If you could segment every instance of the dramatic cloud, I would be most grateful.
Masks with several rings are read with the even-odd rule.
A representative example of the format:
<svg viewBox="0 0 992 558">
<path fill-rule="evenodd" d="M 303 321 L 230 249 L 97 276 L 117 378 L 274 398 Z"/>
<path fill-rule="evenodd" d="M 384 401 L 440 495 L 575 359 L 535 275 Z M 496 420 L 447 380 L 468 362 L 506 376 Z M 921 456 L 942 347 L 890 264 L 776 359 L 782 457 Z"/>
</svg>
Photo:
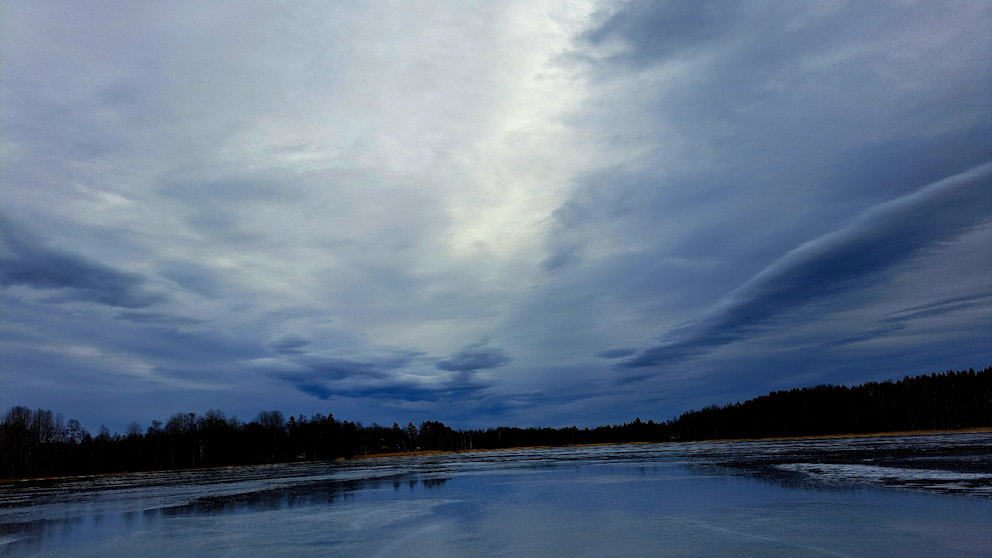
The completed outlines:
<svg viewBox="0 0 992 558">
<path fill-rule="evenodd" d="M 992 4 L 983 0 L 935 2 L 748 2 L 623 0 L 360 3 L 297 1 L 274 11 L 254 1 L 61 3 L 9 0 L 0 23 L 0 104 L 4 106 L 0 150 L 0 242 L 0 404 L 56 409 L 85 423 L 117 428 L 184 410 L 217 408 L 248 418 L 263 408 L 383 423 L 444 419 L 456 426 L 593 424 L 672 416 L 684 410 L 810 383 L 862 381 L 992 363 L 990 173 L 992 142 Z"/>
<path fill-rule="evenodd" d="M 127 273 L 71 253 L 47 246 L 26 233 L 17 230 L 7 218 L 1 218 L 0 223 L 0 233 L 3 242 L 0 257 L 0 286 L 26 286 L 36 289 L 59 291 L 56 300 L 69 301 L 76 300 L 123 308 L 143 308 L 164 300 L 161 294 L 149 292 L 145 287 L 145 279 L 138 274 Z"/>
<path fill-rule="evenodd" d="M 299 391 L 326 400 L 335 397 L 362 398 L 410 402 L 428 401 L 477 399 L 480 392 L 491 386 L 487 383 L 479 381 L 467 373 L 475 370 L 459 369 L 459 373 L 448 377 L 432 378 L 397 377 L 391 372 L 409 368 L 415 359 L 424 355 L 416 352 L 400 352 L 368 362 L 358 362 L 337 358 L 306 355 L 282 362 L 263 359 L 255 362 L 255 367 L 282 370 L 270 371 L 272 376 L 295 386 Z"/>
<path fill-rule="evenodd" d="M 939 242 L 945 242 L 990 218 L 989 209 L 992 203 L 992 163 L 925 187 L 918 192 L 877 206 L 861 215 L 845 228 L 807 243 L 793 250 L 727 296 L 703 318 L 668 333 L 664 344 L 640 352 L 632 358 L 619 364 L 620 368 L 638 368 L 675 363 L 753 335 L 784 314 L 801 306 L 857 288 L 863 288 L 883 272 Z M 873 332 L 857 338 L 862 340 L 872 336 Z"/>
</svg>

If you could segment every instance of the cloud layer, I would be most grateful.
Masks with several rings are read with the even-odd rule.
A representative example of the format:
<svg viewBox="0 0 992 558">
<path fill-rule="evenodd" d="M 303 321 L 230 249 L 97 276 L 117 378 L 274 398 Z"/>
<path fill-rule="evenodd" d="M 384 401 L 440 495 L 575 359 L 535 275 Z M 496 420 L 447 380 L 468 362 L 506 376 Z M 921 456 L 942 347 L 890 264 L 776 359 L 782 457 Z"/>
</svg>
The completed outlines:
<svg viewBox="0 0 992 558">
<path fill-rule="evenodd" d="M 3 244 L 0 256 L 0 286 L 24 286 L 57 293 L 55 301 L 85 301 L 109 306 L 133 309 L 147 307 L 163 300 L 163 296 L 148 291 L 145 286 L 145 279 L 139 274 L 124 272 L 76 254 L 46 246 L 13 225 L 7 218 L 1 218 L 0 223 Z"/>
<path fill-rule="evenodd" d="M 465 426 L 595 424 L 641 416 L 663 419 L 687 409 L 809 383 L 862 381 L 990 363 L 992 236 L 989 164 L 992 154 L 992 9 L 984 1 L 764 3 L 614 0 L 378 5 L 300 1 L 277 12 L 255 1 L 49 6 L 18 0 L 6 3 L 0 30 L 0 101 L 3 105 L 0 283 L 0 404 L 55 408 L 87 423 L 118 425 L 209 407 L 248 417 L 264 407 L 384 423 L 441 419 Z"/>
<path fill-rule="evenodd" d="M 679 362 L 756 334 L 789 312 L 804 306 L 810 306 L 822 299 L 839 296 L 848 290 L 864 288 L 881 279 L 884 272 L 935 244 L 948 241 L 988 219 L 992 200 L 992 162 L 928 186 L 915 193 L 876 206 L 855 218 L 851 224 L 835 232 L 805 243 L 788 253 L 729 294 L 699 320 L 677 328 L 666 334 L 664 344 L 642 351 L 619 364 L 620 368 L 639 368 Z M 858 340 L 866 340 L 877 332 Z"/>
</svg>

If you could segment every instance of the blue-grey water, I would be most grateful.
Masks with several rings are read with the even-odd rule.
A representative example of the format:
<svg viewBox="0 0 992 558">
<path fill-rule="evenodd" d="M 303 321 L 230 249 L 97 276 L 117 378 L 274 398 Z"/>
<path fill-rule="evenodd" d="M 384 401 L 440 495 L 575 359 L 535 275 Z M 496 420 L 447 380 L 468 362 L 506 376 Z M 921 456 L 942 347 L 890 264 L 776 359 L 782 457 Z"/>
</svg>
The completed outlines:
<svg viewBox="0 0 992 558">
<path fill-rule="evenodd" d="M 0 487 L 0 556 L 182 557 L 219 556 L 570 556 L 802 556 L 875 556 L 914 557 L 992 556 L 992 433 L 814 440 L 633 445 L 521 450 L 107 476 L 42 483 L 16 483 Z"/>
</svg>

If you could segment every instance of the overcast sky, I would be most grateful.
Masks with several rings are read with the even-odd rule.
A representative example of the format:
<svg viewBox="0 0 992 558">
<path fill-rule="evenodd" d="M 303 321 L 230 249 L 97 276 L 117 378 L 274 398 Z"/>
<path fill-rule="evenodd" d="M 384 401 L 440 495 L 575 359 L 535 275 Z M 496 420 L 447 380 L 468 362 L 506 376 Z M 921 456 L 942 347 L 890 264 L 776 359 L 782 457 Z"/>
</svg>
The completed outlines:
<svg viewBox="0 0 992 558">
<path fill-rule="evenodd" d="M 992 364 L 992 5 L 979 1 L 409 2 L 147 2 L 7 0 L 0 15 L 0 250 L 0 405 L 51 408 L 93 429 L 217 408 L 248 420 L 263 408 L 384 424 L 441 420 L 456 427 L 596 424 L 668 418 L 692 408 L 743 400 L 772 390 L 825 383 L 855 383 Z"/>
</svg>

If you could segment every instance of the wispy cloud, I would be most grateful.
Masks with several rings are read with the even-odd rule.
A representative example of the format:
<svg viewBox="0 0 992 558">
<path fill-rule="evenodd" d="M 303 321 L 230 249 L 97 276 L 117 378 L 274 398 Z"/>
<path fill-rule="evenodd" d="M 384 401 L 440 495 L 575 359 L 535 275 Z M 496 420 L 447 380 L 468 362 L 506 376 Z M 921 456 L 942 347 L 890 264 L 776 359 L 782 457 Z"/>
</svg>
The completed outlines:
<svg viewBox="0 0 992 558">
<path fill-rule="evenodd" d="M 338 358 L 310 356 L 299 357 L 287 362 L 255 361 L 255 367 L 259 369 L 269 369 L 270 376 L 294 386 L 297 390 L 324 400 L 334 397 L 345 398 L 366 398 L 407 402 L 475 399 L 492 384 L 480 381 L 472 375 L 473 370 L 460 370 L 455 374 L 436 377 L 420 377 L 407 374 L 398 376 L 397 372 L 409 367 L 414 359 L 423 355 L 418 352 L 406 352 L 389 355 L 373 360 L 362 362 Z"/>
<path fill-rule="evenodd" d="M 586 39 L 595 44 L 600 45 L 613 41 L 620 41 L 625 48 L 611 58 L 626 64 L 643 66 L 677 56 L 695 53 L 697 45 L 719 38 L 731 29 L 735 20 L 739 18 L 739 1 L 703 0 L 692 2 L 635 0 L 626 3 L 598 27 L 586 34 Z"/>
<path fill-rule="evenodd" d="M 617 365 L 622 369 L 643 368 L 677 363 L 758 334 L 787 313 L 800 307 L 850 290 L 863 288 L 897 265 L 938 243 L 947 241 L 990 218 L 988 211 L 992 180 L 992 163 L 930 185 L 917 192 L 874 207 L 840 230 L 804 244 L 790 252 L 725 297 L 702 318 L 668 332 L 660 345 L 646 349 Z"/>
<path fill-rule="evenodd" d="M 145 278 L 139 274 L 126 272 L 89 260 L 82 256 L 48 246 L 31 234 L 17 228 L 8 218 L 2 217 L 0 221 L 0 234 L 3 243 L 0 255 L 0 285 L 9 286 L 15 285 L 56 292 L 51 301 L 81 301 L 122 308 L 144 308 L 165 300 L 164 295 L 147 290 Z"/>
<path fill-rule="evenodd" d="M 306 346 L 311 344 L 311 341 L 298 335 L 292 334 L 287 334 L 276 338 L 268 342 L 267 346 L 276 352 L 288 354 L 297 353 L 301 353 Z"/>
<path fill-rule="evenodd" d="M 922 305 L 914 306 L 890 313 L 888 317 L 878 321 L 877 323 L 890 323 L 903 322 L 928 317 L 941 315 L 959 310 L 976 307 L 989 306 L 992 293 L 985 293 L 952 297 Z"/>
<path fill-rule="evenodd" d="M 118 313 L 113 317 L 118 320 L 122 320 L 138 324 L 149 324 L 180 327 L 181 326 L 191 326 L 204 324 L 204 320 L 160 312 L 136 311 L 127 310 Z"/>
<path fill-rule="evenodd" d="M 985 185 L 962 176 L 925 188 L 992 159 L 992 4 L 986 1 L 922 2 L 559 1 L 389 4 L 298 1 L 280 11 L 178 0 L 173 2 L 113 4 L 9 2 L 2 25 L 4 131 L 0 146 L 2 220 L 0 403 L 52 406 L 100 424 L 104 413 L 131 408 L 140 421 L 195 404 L 250 416 L 262 408 L 334 413 L 363 421 L 445 419 L 536 423 L 628 420 L 636 408 L 667 417 L 725 384 L 727 397 L 760 392 L 792 378 L 801 345 L 819 352 L 804 365 L 803 381 L 826 382 L 926 371 L 949 360 L 977 367 L 992 357 L 987 314 L 992 226 L 973 226 L 992 214 Z M 872 363 L 860 365 L 853 355 L 871 352 Z"/>
</svg>

